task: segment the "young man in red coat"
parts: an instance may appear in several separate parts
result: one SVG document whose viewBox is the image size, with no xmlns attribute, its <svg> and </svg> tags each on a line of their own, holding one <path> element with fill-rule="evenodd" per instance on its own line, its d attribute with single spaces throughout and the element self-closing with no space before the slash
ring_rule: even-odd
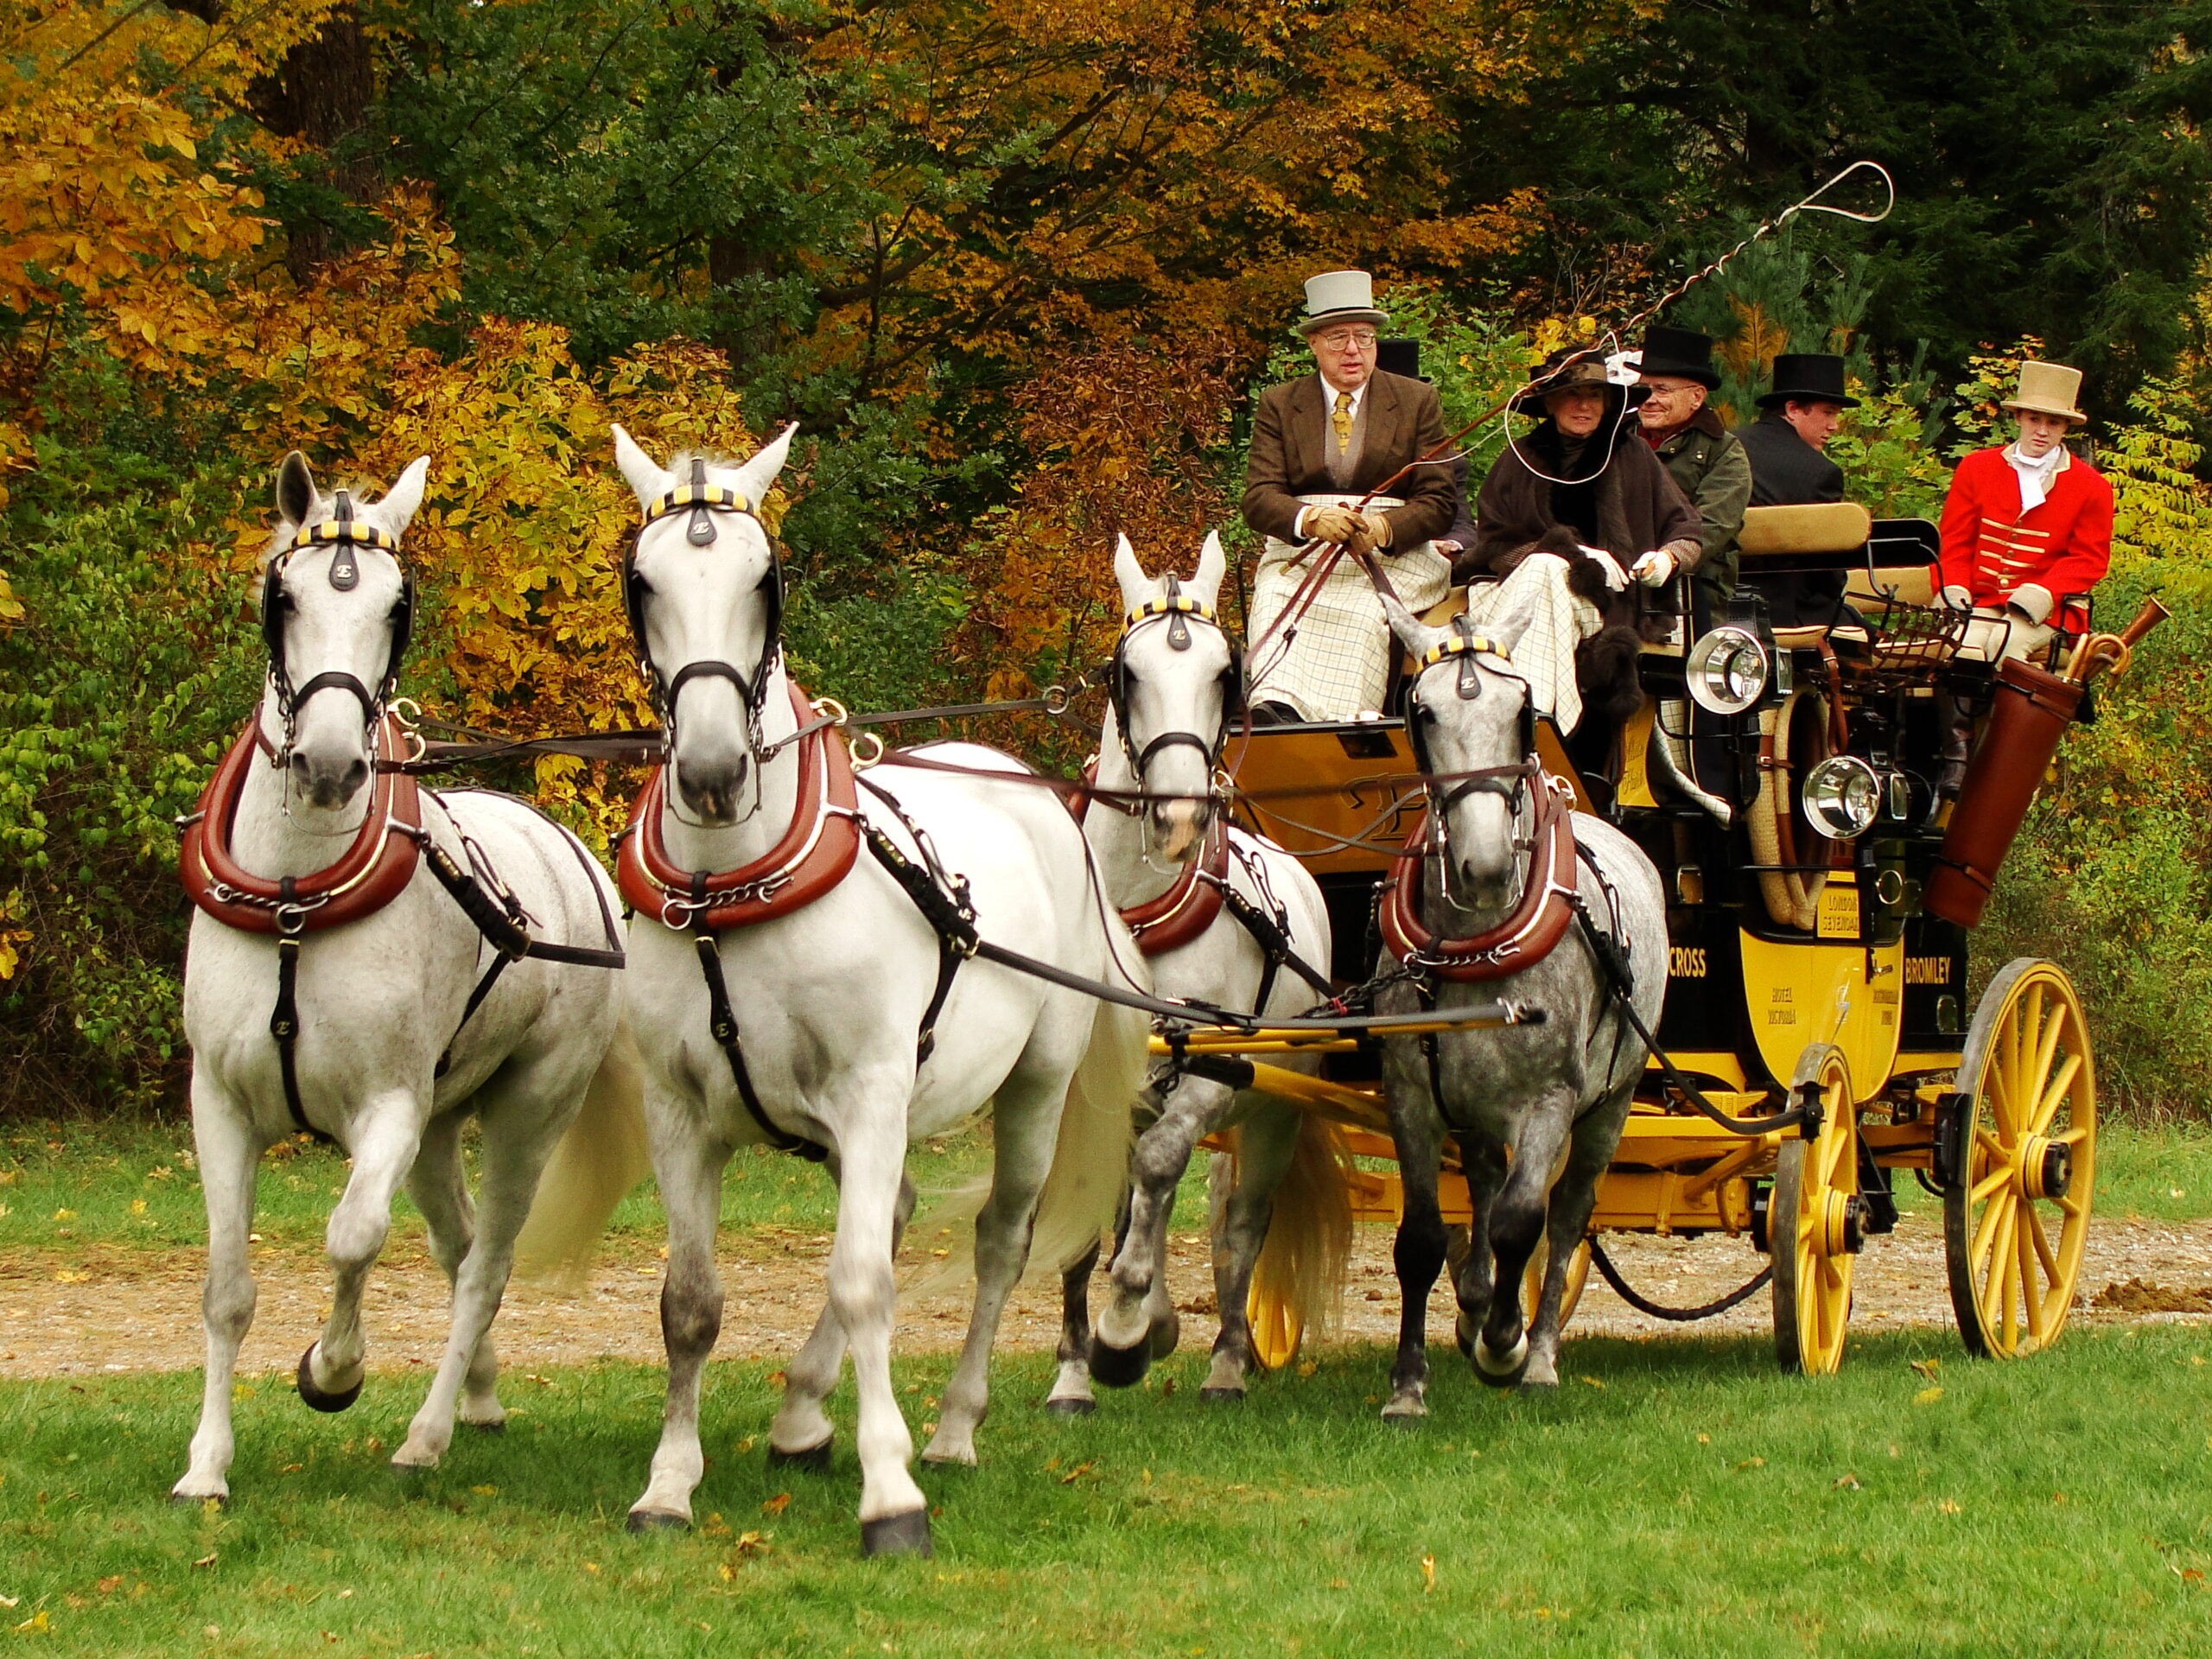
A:
<svg viewBox="0 0 2212 1659">
<path fill-rule="evenodd" d="M 2113 491 L 2100 472 L 2068 453 L 2062 440 L 2086 418 L 2076 405 L 2082 372 L 2056 364 L 2024 362 L 2018 393 L 2003 407 L 2018 416 L 2018 437 L 2012 445 L 1970 454 L 1957 467 L 1942 516 L 1939 586 L 1945 604 L 1973 613 L 1961 653 L 1986 659 L 2040 656 L 2062 625 L 2076 632 L 2087 624 L 2086 612 L 2068 599 L 2086 594 L 2108 569 L 2113 520 Z"/>
</svg>

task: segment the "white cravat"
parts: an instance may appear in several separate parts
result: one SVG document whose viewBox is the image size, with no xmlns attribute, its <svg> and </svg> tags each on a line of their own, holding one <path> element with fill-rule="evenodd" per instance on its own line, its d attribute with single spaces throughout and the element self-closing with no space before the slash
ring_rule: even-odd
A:
<svg viewBox="0 0 2212 1659">
<path fill-rule="evenodd" d="M 2041 458 L 2033 460 L 2022 454 L 2017 443 L 2004 449 L 2003 456 L 2014 471 L 2019 485 L 2022 517 L 2041 505 L 2050 494 L 2056 477 L 2068 463 L 2068 454 L 2063 443 L 2056 445 Z"/>
</svg>

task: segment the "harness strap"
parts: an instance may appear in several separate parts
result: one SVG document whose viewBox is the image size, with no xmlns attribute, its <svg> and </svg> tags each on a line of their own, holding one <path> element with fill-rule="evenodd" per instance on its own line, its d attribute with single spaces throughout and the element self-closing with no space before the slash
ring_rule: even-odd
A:
<svg viewBox="0 0 2212 1659">
<path fill-rule="evenodd" d="M 872 855 L 916 906 L 937 935 L 938 948 L 938 974 L 931 996 L 921 1020 L 917 1042 L 917 1065 L 927 1061 L 934 1049 L 936 1024 L 961 963 L 976 953 L 979 942 L 969 887 L 964 876 L 947 874 L 938 861 L 931 841 L 890 794 L 862 776 L 857 781 L 887 806 L 912 836 L 925 863 L 916 864 L 877 826 L 863 817 L 859 823 Z"/>
<path fill-rule="evenodd" d="M 332 1138 L 315 1128 L 307 1118 L 298 1084 L 295 1047 L 299 1027 L 296 998 L 297 966 L 302 939 L 297 931 L 280 935 L 278 944 L 278 977 L 277 994 L 269 1027 L 277 1049 L 281 1081 L 289 1113 L 299 1129 L 327 1144 Z M 290 904 L 292 896 L 292 878 L 285 877 L 277 883 L 285 904 Z"/>
<path fill-rule="evenodd" d="M 745 1058 L 740 1030 L 728 991 L 718 949 L 719 934 L 708 920 L 704 899 L 705 872 L 694 875 L 692 933 L 709 1001 L 709 1031 L 724 1052 L 743 1106 L 771 1146 L 817 1164 L 829 1159 L 829 1149 L 817 1141 L 787 1133 L 772 1120 L 760 1099 Z"/>
</svg>

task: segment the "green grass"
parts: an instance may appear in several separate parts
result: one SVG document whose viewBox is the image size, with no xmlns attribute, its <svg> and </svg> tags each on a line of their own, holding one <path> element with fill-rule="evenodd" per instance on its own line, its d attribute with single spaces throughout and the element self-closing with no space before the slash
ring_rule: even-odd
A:
<svg viewBox="0 0 2212 1659">
<path fill-rule="evenodd" d="M 2212 1133 L 2201 1126 L 2167 1124 L 2142 1127 L 2109 1122 L 2101 1130 L 2097 1214 L 2107 1217 L 2131 1217 L 2164 1221 L 2185 1221 L 2212 1215 Z"/>
<path fill-rule="evenodd" d="M 2212 1650 L 2212 1465 L 2203 1410 L 2205 1332 L 2078 1329 L 2055 1351 L 2018 1364 L 1972 1363 L 1936 1332 L 1856 1341 L 1839 1378 L 1782 1379 L 1761 1340 L 1570 1341 L 1565 1388 L 1551 1400 L 1490 1395 L 1441 1356 L 1428 1426 L 1408 1434 L 1376 1422 L 1382 1352 L 1329 1351 L 1311 1376 L 1270 1379 L 1236 1409 L 1199 1402 L 1200 1356 L 1181 1354 L 1089 1420 L 1060 1423 L 1034 1408 L 1049 1374 L 1041 1356 L 1003 1362 L 982 1470 L 921 1472 L 938 1514 L 936 1560 L 858 1561 L 849 1400 L 831 1475 L 770 1471 L 760 1451 L 773 1394 L 764 1366 L 730 1363 L 710 1371 L 702 1528 L 688 1536 L 632 1538 L 620 1529 L 658 1427 L 658 1371 L 617 1365 L 508 1382 L 516 1423 L 504 1438 L 464 1437 L 439 1471 L 406 1482 L 383 1466 L 424 1379 L 377 1375 L 352 1415 L 315 1418 L 275 1379 L 256 1378 L 238 1407 L 241 1448 L 226 1514 L 168 1506 L 192 1417 L 190 1376 L 0 1384 L 0 1589 L 35 1653 L 86 1655 L 908 1655 L 1552 1653 L 1589 1656 L 2194 1654 Z M 925 1419 L 946 1362 L 925 1357 L 898 1367 L 911 1418 Z M 1936 1400 L 1908 1360 L 1941 1357 Z"/>
</svg>

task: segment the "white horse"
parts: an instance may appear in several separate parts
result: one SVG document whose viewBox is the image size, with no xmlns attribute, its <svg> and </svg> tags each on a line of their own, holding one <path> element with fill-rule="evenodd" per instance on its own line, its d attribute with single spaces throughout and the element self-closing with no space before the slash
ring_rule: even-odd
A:
<svg viewBox="0 0 2212 1659">
<path fill-rule="evenodd" d="M 980 938 L 1088 979 L 1142 985 L 1142 961 L 1090 880 L 1081 831 L 1051 791 L 1010 778 L 1020 763 L 974 745 L 932 747 L 927 758 L 970 772 L 880 767 L 853 791 L 841 739 L 793 690 L 779 658 L 780 566 L 753 512 L 783 467 L 790 430 L 739 467 L 688 458 L 665 471 L 616 429 L 617 460 L 645 512 L 626 575 L 629 607 L 668 728 L 666 766 L 644 798 L 624 857 L 622 887 L 632 903 L 631 995 L 645 1068 L 652 1157 L 671 1228 L 662 1319 L 671 1365 L 664 1432 L 631 1527 L 688 1524 L 703 1466 L 697 1426 L 702 1370 L 719 1331 L 723 1300 L 713 1253 L 723 1167 L 740 1145 L 804 1142 L 825 1155 L 840 1189 L 826 1312 L 787 1372 L 785 1398 L 769 1433 L 771 1459 L 825 1464 L 835 1430 L 823 1407 L 850 1346 L 858 1387 L 863 1552 L 928 1552 L 927 1502 L 907 1467 L 912 1445 L 890 1380 L 894 1249 L 912 1198 L 903 1174 L 906 1147 L 992 1104 L 995 1161 L 991 1193 L 976 1220 L 975 1311 L 925 1459 L 972 1464 L 993 1335 L 1033 1244 L 1056 1268 L 1110 1222 L 1127 1157 L 1129 1110 L 1143 1078 L 1146 1016 L 980 958 L 963 961 L 920 906 L 932 893 L 944 925 L 958 926 L 949 895 L 963 887 Z"/>
<path fill-rule="evenodd" d="M 1331 925 L 1318 884 L 1295 859 L 1265 840 L 1217 823 L 1213 769 L 1241 702 L 1241 668 L 1236 648 L 1213 616 L 1226 562 L 1217 537 L 1209 534 L 1192 580 L 1147 577 L 1125 536 L 1114 562 L 1126 621 L 1116 652 L 1096 779 L 1105 795 L 1089 807 L 1084 826 L 1109 894 L 1128 918 L 1158 918 L 1138 930 L 1159 994 L 1240 1011 L 1296 1015 L 1328 995 Z M 1046 1406 L 1063 1414 L 1091 1409 L 1090 1380 L 1127 1387 L 1173 1346 L 1179 1325 L 1165 1272 L 1166 1233 L 1179 1185 L 1198 1141 L 1233 1124 L 1238 1130 L 1235 1187 L 1222 1207 L 1215 1242 L 1215 1285 L 1220 1325 L 1203 1398 L 1241 1400 L 1255 1357 L 1246 1306 L 1262 1244 L 1309 1325 L 1322 1323 L 1338 1296 L 1351 1226 L 1347 1189 L 1325 1126 L 1293 1103 L 1160 1064 L 1139 1110 L 1150 1120 L 1133 1154 L 1128 1225 L 1112 1265 L 1113 1294 L 1091 1330 L 1086 1300 L 1095 1249 L 1065 1274 L 1060 1370 Z M 1126 810 L 1116 799 L 1141 791 L 1156 798 Z M 1314 1070 L 1318 1058 L 1283 1056 L 1290 1069 Z"/>
<path fill-rule="evenodd" d="M 226 1499 L 233 1372 L 257 1301 L 248 1250 L 257 1162 L 270 1144 L 304 1128 L 337 1142 L 353 1165 L 326 1235 L 335 1283 L 328 1320 L 298 1368 L 302 1399 L 326 1412 L 352 1404 L 365 1375 L 360 1300 L 402 1181 L 428 1221 L 430 1249 L 454 1286 L 450 1333 L 433 1386 L 392 1461 L 404 1469 L 433 1466 L 450 1444 L 454 1418 L 488 1430 L 502 1427 L 490 1329 L 543 1161 L 586 1098 L 614 1111 L 639 1086 L 626 1044 L 615 1047 L 621 1003 L 611 884 L 575 838 L 518 800 L 475 791 L 435 796 L 379 763 L 397 746 L 384 712 L 406 643 L 414 591 L 396 550 L 423 493 L 428 458 L 416 461 L 378 502 L 321 493 L 296 452 L 279 470 L 276 529 L 264 585 L 264 630 L 272 661 L 257 715 L 217 775 L 187 836 L 183 875 L 196 900 L 183 992 L 194 1134 L 210 1229 L 204 1404 L 176 1500 Z M 461 1166 L 461 1131 L 472 1114 L 482 1128 L 481 1209 L 473 1208 Z M 532 939 L 565 961 L 514 955 Z"/>
<path fill-rule="evenodd" d="M 1426 855 L 1400 861 L 1379 907 L 1383 938 L 1410 967 L 1423 968 L 1438 1012 L 1505 999 L 1542 1009 L 1544 1022 L 1391 1041 L 1385 1051 L 1386 1092 L 1405 1197 L 1395 1258 L 1402 1295 L 1401 1340 L 1383 1417 L 1403 1425 L 1426 1415 L 1426 1303 L 1447 1249 L 1438 1201 L 1441 1142 L 1447 1133 L 1459 1141 L 1472 1204 L 1469 1249 L 1457 1282 L 1459 1343 L 1481 1380 L 1494 1386 L 1554 1387 L 1567 1267 L 1586 1233 L 1598 1182 L 1611 1160 L 1648 1055 L 1597 952 L 1608 947 L 1624 960 L 1644 1028 L 1657 1027 L 1669 962 L 1663 888 L 1652 862 L 1625 835 L 1599 819 L 1571 812 L 1535 760 L 1528 686 L 1510 662 L 1527 623 L 1513 616 L 1474 633 L 1463 615 L 1450 628 L 1430 628 L 1385 595 L 1391 627 L 1416 662 L 1406 717 L 1423 770 L 1433 776 Z M 1534 1324 L 1524 1329 L 1520 1287 L 1530 1256 L 1546 1242 L 1549 1251 Z M 1408 1011 L 1416 1000 L 1403 985 L 1384 992 L 1377 1005 Z M 1586 932 L 1577 903 L 1604 944 Z"/>
</svg>

